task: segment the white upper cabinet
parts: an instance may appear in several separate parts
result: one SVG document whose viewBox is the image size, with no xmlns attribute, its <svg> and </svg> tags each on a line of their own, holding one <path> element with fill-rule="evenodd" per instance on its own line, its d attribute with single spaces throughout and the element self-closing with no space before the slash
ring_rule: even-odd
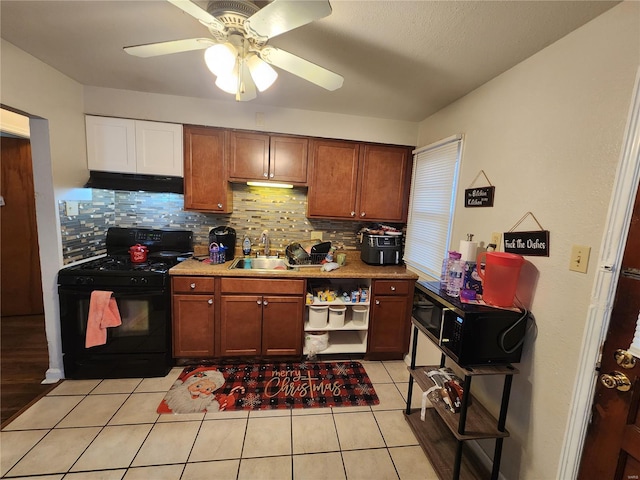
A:
<svg viewBox="0 0 640 480">
<path fill-rule="evenodd" d="M 106 117 L 90 116 L 86 115 L 86 126 L 88 165 L 90 170 L 124 173 L 133 173 L 163 175 L 183 177 L 183 142 L 182 125 L 165 123 Z"/>
</svg>

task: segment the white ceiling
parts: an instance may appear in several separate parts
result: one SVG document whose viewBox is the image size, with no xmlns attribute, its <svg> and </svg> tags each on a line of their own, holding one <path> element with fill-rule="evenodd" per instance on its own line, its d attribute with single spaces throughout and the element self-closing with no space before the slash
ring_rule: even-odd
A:
<svg viewBox="0 0 640 480">
<path fill-rule="evenodd" d="M 338 73 L 345 78 L 342 89 L 330 92 L 280 70 L 277 82 L 251 102 L 262 105 L 410 121 L 419 121 L 527 58 L 615 5 L 618 1 L 527 1 L 513 0 L 491 1 L 368 1 L 332 0 L 332 15 L 274 38 L 269 43 Z M 161 0 L 131 1 L 24 1 L 0 0 L 0 36 L 11 43 L 84 85 L 203 98 L 233 102 L 233 97 L 214 86 L 214 78 L 205 67 L 202 50 L 151 58 L 132 57 L 121 49 L 125 46 L 180 39 L 210 36 L 206 27 L 168 2 Z"/>
</svg>

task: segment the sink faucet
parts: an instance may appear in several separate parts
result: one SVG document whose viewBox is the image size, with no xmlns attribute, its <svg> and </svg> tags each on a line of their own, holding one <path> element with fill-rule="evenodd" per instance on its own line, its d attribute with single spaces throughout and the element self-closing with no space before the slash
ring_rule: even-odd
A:
<svg viewBox="0 0 640 480">
<path fill-rule="evenodd" d="M 268 236 L 268 231 L 264 230 L 261 235 L 259 242 L 264 245 L 264 252 L 265 256 L 268 256 L 270 252 L 270 242 Z"/>
</svg>

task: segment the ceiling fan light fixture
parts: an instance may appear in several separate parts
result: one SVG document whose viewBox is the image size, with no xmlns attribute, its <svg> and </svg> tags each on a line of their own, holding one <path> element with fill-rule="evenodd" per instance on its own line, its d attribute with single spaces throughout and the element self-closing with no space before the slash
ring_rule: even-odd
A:
<svg viewBox="0 0 640 480">
<path fill-rule="evenodd" d="M 215 85 L 222 90 L 227 93 L 235 95 L 238 91 L 238 71 L 235 67 L 232 72 L 222 75 L 218 75 L 216 80 Z"/>
<path fill-rule="evenodd" d="M 278 74 L 272 67 L 253 53 L 247 61 L 250 73 L 259 91 L 262 92 L 266 90 L 274 83 L 278 76 Z"/>
<path fill-rule="evenodd" d="M 213 74 L 219 77 L 230 74 L 233 70 L 236 63 L 237 51 L 234 46 L 228 43 L 216 44 L 206 49 L 204 56 L 207 67 Z"/>
</svg>

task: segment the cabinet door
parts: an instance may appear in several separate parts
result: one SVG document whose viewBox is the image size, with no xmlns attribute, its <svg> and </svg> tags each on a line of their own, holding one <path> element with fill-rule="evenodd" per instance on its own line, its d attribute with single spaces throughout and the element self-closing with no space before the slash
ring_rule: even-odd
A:
<svg viewBox="0 0 640 480">
<path fill-rule="evenodd" d="M 308 147 L 309 141 L 307 138 L 273 135 L 270 137 L 270 153 L 269 180 L 299 184 L 307 184 Z"/>
<path fill-rule="evenodd" d="M 262 296 L 221 295 L 220 340 L 220 356 L 256 356 L 261 354 L 262 318 Z"/>
<path fill-rule="evenodd" d="M 209 295 L 173 295 L 172 300 L 173 357 L 214 357 L 214 305 L 213 294 Z"/>
<path fill-rule="evenodd" d="M 219 213 L 232 213 L 232 192 L 227 180 L 225 158 L 226 132 L 222 129 L 188 126 L 184 126 L 184 209 Z"/>
<path fill-rule="evenodd" d="M 105 117 L 85 116 L 88 166 L 89 170 L 126 173 L 136 173 L 135 120 Z"/>
<path fill-rule="evenodd" d="M 311 150 L 311 177 L 309 183 L 307 213 L 307 217 L 356 218 L 356 195 L 359 153 L 359 144 L 350 142 L 313 140 Z"/>
<path fill-rule="evenodd" d="M 405 296 L 379 296 L 373 298 L 369 328 L 369 339 L 368 354 L 387 354 L 387 358 L 402 358 L 409 348 L 410 300 Z"/>
<path fill-rule="evenodd" d="M 266 181 L 269 177 L 269 135 L 245 132 L 230 131 L 229 168 L 229 178 L 235 180 L 257 180 Z"/>
<path fill-rule="evenodd" d="M 302 297 L 268 296 L 263 296 L 262 355 L 273 356 L 296 356 L 302 354 L 304 301 Z"/>
<path fill-rule="evenodd" d="M 182 125 L 157 122 L 141 121 L 135 121 L 137 173 L 183 177 L 183 136 Z"/>
<path fill-rule="evenodd" d="M 362 160 L 360 164 L 359 187 L 358 193 L 359 203 L 357 215 L 361 220 L 372 220 L 402 222 L 407 222 L 407 216 L 410 184 L 411 160 L 409 149 L 405 147 L 400 147 L 373 145 L 364 145 L 361 152 Z"/>
</svg>

